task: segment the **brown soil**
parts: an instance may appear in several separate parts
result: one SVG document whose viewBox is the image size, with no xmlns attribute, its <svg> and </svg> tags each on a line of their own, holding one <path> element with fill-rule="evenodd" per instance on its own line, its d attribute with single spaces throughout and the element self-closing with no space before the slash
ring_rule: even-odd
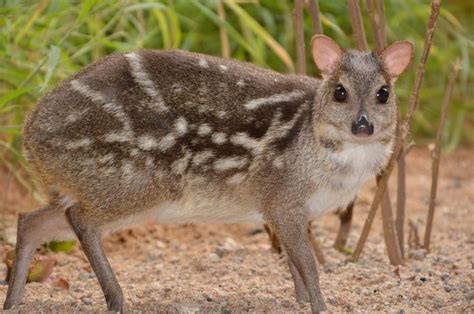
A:
<svg viewBox="0 0 474 314">
<path fill-rule="evenodd" d="M 138 310 L 190 313 L 203 312 L 281 312 L 310 312 L 309 304 L 298 304 L 294 298 L 292 280 L 284 259 L 271 251 L 268 238 L 259 225 L 154 225 L 150 224 L 125 230 L 105 238 L 104 243 L 111 263 L 124 291 L 127 311 Z M 442 158 L 437 208 L 432 238 L 432 252 L 426 255 L 422 249 L 407 249 L 407 264 L 400 269 L 401 278 L 388 263 L 381 228 L 381 218 L 377 217 L 360 261 L 356 263 L 346 263 L 347 256 L 332 248 L 338 226 L 338 216 L 330 214 L 314 223 L 314 233 L 322 244 L 327 262 L 321 269 L 321 286 L 330 312 L 356 311 L 361 312 L 384 311 L 435 312 L 474 312 L 474 306 L 474 169 L 474 149 L 457 151 Z M 86 311 L 102 312 L 106 310 L 102 292 L 80 248 L 76 248 L 71 254 L 51 253 L 57 261 L 52 275 L 45 283 L 31 283 L 27 285 L 21 311 L 54 311 L 59 312 Z M 416 148 L 409 154 L 407 162 L 407 217 L 415 223 L 422 238 L 426 219 L 431 177 L 429 153 L 426 148 Z M 0 177 L 0 212 L 3 216 L 9 242 L 15 241 L 10 234 L 15 226 L 15 213 L 27 210 L 35 205 L 25 190 L 7 182 L 7 176 Z M 367 214 L 374 188 L 373 184 L 365 188 L 358 200 L 348 246 L 354 247 Z M 56 287 L 52 283 L 61 276 L 70 284 L 69 290 Z M 5 298 L 7 287 L 5 282 L 0 281 L 0 304 Z M 13 246 L 0 242 L 1 257 Z M 7 272 L 3 262 L 0 266 L 0 277 Z M 395 179 L 390 186 L 396 187 Z"/>
</svg>

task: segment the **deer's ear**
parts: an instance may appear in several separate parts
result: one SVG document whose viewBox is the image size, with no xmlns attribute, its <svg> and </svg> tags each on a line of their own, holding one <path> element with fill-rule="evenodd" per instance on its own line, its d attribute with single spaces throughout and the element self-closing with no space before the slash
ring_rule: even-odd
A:
<svg viewBox="0 0 474 314">
<path fill-rule="evenodd" d="M 314 35 L 311 41 L 312 55 L 315 63 L 323 75 L 329 75 L 334 71 L 342 57 L 344 52 L 333 40 L 326 36 L 322 35 Z"/>
<path fill-rule="evenodd" d="M 396 78 L 403 73 L 410 63 L 413 55 L 414 47 L 413 43 L 409 41 L 401 41 L 393 44 L 381 52 L 381 56 L 385 69 L 391 78 Z"/>
</svg>

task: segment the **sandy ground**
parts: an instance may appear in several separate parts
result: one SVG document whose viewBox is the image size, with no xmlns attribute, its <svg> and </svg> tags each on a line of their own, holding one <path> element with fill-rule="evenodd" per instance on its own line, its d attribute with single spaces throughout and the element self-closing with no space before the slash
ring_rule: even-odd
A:
<svg viewBox="0 0 474 314">
<path fill-rule="evenodd" d="M 309 304 L 300 304 L 295 301 L 292 280 L 284 258 L 272 252 L 267 236 L 258 225 L 158 225 L 150 224 L 122 231 L 104 238 L 105 248 L 126 297 L 126 312 L 151 312 L 196 313 L 205 312 L 238 313 L 242 312 L 265 313 L 310 312 Z M 435 223 L 432 238 L 432 252 L 426 255 L 423 250 L 407 248 L 406 265 L 400 270 L 401 278 L 388 263 L 381 228 L 381 219 L 378 215 L 360 261 L 356 263 L 345 262 L 348 256 L 331 248 L 338 229 L 338 216 L 329 214 L 314 223 L 314 231 L 323 248 L 327 263 L 321 267 L 321 286 L 330 312 L 371 312 L 376 311 L 401 312 L 474 312 L 474 149 L 457 151 L 443 157 Z M 79 246 L 71 254 L 49 253 L 58 261 L 50 278 L 42 283 L 29 283 L 19 312 L 41 311 L 70 312 L 106 312 L 104 299 L 97 281 Z M 425 148 L 415 148 L 410 152 L 407 163 L 407 217 L 416 223 L 422 238 L 427 214 L 431 170 L 429 151 Z M 35 205 L 27 196 L 27 192 L 11 184 L 7 187 L 4 174 L 0 183 L 2 204 L 0 208 L 7 227 L 7 242 L 14 242 L 15 213 L 28 210 Z M 354 247 L 367 214 L 374 188 L 372 183 L 363 190 L 355 208 L 355 215 L 348 246 Z M 57 278 L 63 278 L 71 285 L 68 290 L 52 285 Z M 7 288 L 5 281 L 0 281 L 0 304 L 4 301 Z M 13 247 L 9 244 L 0 243 L 0 256 Z M 0 279 L 7 271 L 3 262 L 0 266 Z"/>
</svg>

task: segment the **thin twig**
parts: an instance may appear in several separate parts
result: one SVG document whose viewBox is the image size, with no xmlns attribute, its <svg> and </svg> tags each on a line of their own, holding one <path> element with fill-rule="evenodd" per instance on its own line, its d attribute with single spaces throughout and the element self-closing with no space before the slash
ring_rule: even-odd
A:
<svg viewBox="0 0 474 314">
<path fill-rule="evenodd" d="M 386 26 L 384 12 L 383 0 L 377 0 L 376 7 L 377 5 L 378 19 L 379 30 L 378 33 L 383 47 L 387 46 L 386 30 Z"/>
<path fill-rule="evenodd" d="M 417 226 L 410 218 L 408 221 L 409 232 L 408 235 L 408 245 L 410 249 L 416 249 L 420 248 L 420 240 Z"/>
<path fill-rule="evenodd" d="M 434 217 L 436 196 L 437 190 L 441 148 L 442 144 L 442 137 L 446 118 L 453 89 L 460 67 L 460 59 L 457 58 L 452 70 L 443 102 L 441 116 L 436 135 L 435 147 L 433 152 L 432 173 L 432 178 L 429 208 L 427 223 L 424 239 L 424 247 L 428 252 L 430 248 L 430 239 Z"/>
<path fill-rule="evenodd" d="M 303 0 L 295 0 L 294 17 L 296 41 L 296 56 L 297 54 L 296 70 L 297 74 L 305 75 L 306 71 L 305 47 L 304 39 L 304 35 L 303 12 L 303 7 L 304 5 Z"/>
<path fill-rule="evenodd" d="M 367 44 L 360 8 L 358 0 L 349 0 L 348 6 L 349 8 L 349 13 L 354 36 L 356 40 L 356 45 L 358 50 L 363 51 L 367 51 Z"/>
<path fill-rule="evenodd" d="M 376 19 L 375 12 L 375 5 L 374 0 L 366 0 L 372 31 L 374 35 L 374 38 L 376 42 L 376 49 L 379 53 L 380 52 L 384 49 L 385 45 L 385 44 L 382 39 L 381 34 L 382 33 L 380 28 L 384 28 L 384 25 L 379 24 Z"/>
<path fill-rule="evenodd" d="M 405 254 L 404 249 L 404 228 L 405 218 L 406 196 L 406 166 L 405 157 L 406 155 L 404 147 L 401 152 L 398 160 L 397 179 L 397 210 L 396 221 L 395 221 L 400 250 L 403 259 Z"/>
<path fill-rule="evenodd" d="M 323 30 L 320 18 L 320 13 L 318 0 L 308 0 L 307 3 L 307 7 L 310 13 L 312 22 L 313 32 L 315 34 L 323 34 Z"/>
<path fill-rule="evenodd" d="M 381 205 L 382 213 L 383 230 L 384 238 L 390 263 L 395 266 L 404 264 L 399 245 L 398 238 L 393 216 L 393 211 L 391 203 L 390 195 L 388 189 L 384 193 L 383 201 Z M 383 173 L 377 177 L 379 181 Z"/>
<path fill-rule="evenodd" d="M 228 35 L 223 27 L 220 27 L 219 30 L 220 34 L 221 50 L 222 57 L 226 58 L 230 58 L 230 52 Z M 217 2 L 216 0 L 216 7 L 217 13 L 219 17 L 224 22 L 226 18 L 225 11 L 224 7 L 222 3 L 222 0 L 218 0 Z"/>
<path fill-rule="evenodd" d="M 407 114 L 400 129 L 400 135 L 396 138 L 396 142 L 394 146 L 394 152 L 391 157 L 377 188 L 368 216 L 366 220 L 360 237 L 353 255 L 353 259 L 357 260 L 360 256 L 370 231 L 371 226 L 375 217 L 376 212 L 382 200 L 387 187 L 388 180 L 398 158 L 408 133 L 413 115 L 417 105 L 419 93 L 425 70 L 426 63 L 429 53 L 432 41 L 434 31 L 436 26 L 440 8 L 440 0 L 432 0 L 430 19 L 428 25 L 423 51 L 416 75 L 415 82 Z"/>
</svg>

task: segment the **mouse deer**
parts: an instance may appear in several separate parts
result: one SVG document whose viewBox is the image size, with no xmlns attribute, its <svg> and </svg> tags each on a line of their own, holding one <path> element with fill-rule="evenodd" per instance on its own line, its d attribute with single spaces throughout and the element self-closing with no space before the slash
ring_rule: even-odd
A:
<svg viewBox="0 0 474 314">
<path fill-rule="evenodd" d="M 349 205 L 363 184 L 381 171 L 391 153 L 396 124 L 395 81 L 410 63 L 413 45 L 406 41 L 395 43 L 379 54 L 342 49 L 328 37 L 317 35 L 311 41 L 313 60 L 322 73 L 322 79 L 278 73 L 247 63 L 178 50 L 145 50 L 108 56 L 67 79 L 41 99 L 24 125 L 24 152 L 32 168 L 44 186 L 49 203 L 43 208 L 19 215 L 16 254 L 4 309 L 20 304 L 31 258 L 38 246 L 49 240 L 77 238 L 96 275 L 104 294 L 108 310 L 122 312 L 124 300 L 122 291 L 103 250 L 101 238 L 104 233 L 151 218 L 164 223 L 267 223 L 274 231 L 287 254 L 298 300 L 308 300 L 314 313 L 324 310 L 325 305 L 319 284 L 319 276 L 307 234 L 308 221 L 332 209 Z"/>
</svg>

